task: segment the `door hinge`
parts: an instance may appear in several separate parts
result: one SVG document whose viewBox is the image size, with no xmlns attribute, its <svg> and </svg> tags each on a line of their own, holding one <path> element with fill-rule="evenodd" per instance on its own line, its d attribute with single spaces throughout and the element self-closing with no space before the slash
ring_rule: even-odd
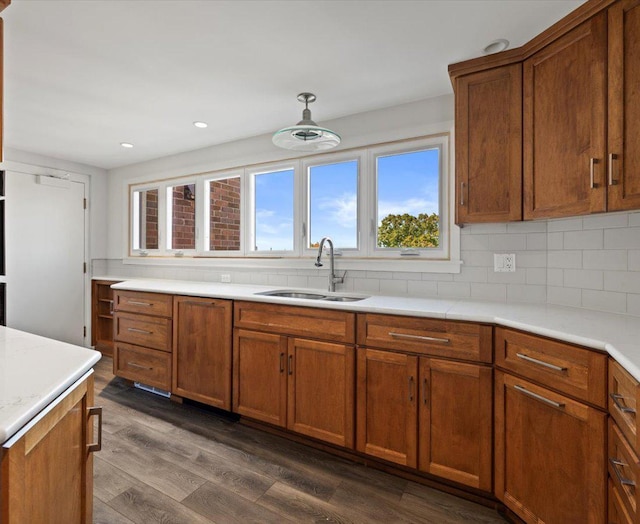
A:
<svg viewBox="0 0 640 524">
<path fill-rule="evenodd" d="M 86 326 L 83 326 L 83 336 L 86 337 L 87 335 L 87 330 Z"/>
<path fill-rule="evenodd" d="M 83 198 L 83 209 L 87 210 L 87 199 L 85 198 Z"/>
<path fill-rule="evenodd" d="M 83 262 L 83 273 L 86 274 L 87 272 L 87 263 L 85 262 Z"/>
</svg>

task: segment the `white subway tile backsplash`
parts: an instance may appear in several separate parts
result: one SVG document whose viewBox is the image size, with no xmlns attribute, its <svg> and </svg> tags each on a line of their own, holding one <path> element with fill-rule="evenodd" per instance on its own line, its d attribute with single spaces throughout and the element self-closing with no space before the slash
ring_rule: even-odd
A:
<svg viewBox="0 0 640 524">
<path fill-rule="evenodd" d="M 471 286 L 471 298 L 484 300 L 501 301 L 506 301 L 507 297 L 507 284 L 494 284 L 472 283 Z"/>
<path fill-rule="evenodd" d="M 582 305 L 582 290 L 578 288 L 570 288 L 551 286 L 547 286 L 547 302 L 551 304 L 579 307 Z"/>
<path fill-rule="evenodd" d="M 523 284 L 526 282 L 526 270 L 522 269 L 518 269 L 514 272 L 495 272 L 491 269 L 488 273 L 488 283 Z M 516 261 L 516 268 L 517 266 L 517 259 Z"/>
<path fill-rule="evenodd" d="M 640 294 L 627 294 L 627 307 L 626 312 L 631 315 L 640 316 Z"/>
<path fill-rule="evenodd" d="M 461 273 L 453 275 L 453 280 L 461 282 L 474 282 L 483 283 L 487 282 L 487 278 L 488 268 L 484 267 L 463 267 Z"/>
<path fill-rule="evenodd" d="M 478 252 L 470 251 L 462 251 L 461 256 L 463 262 L 462 271 L 466 267 L 488 267 L 493 268 L 494 252 L 476 251 Z"/>
<path fill-rule="evenodd" d="M 588 269 L 615 270 L 627 270 L 627 252 L 624 250 L 587 250 L 583 252 L 583 268 Z"/>
<path fill-rule="evenodd" d="M 461 230 L 462 234 L 468 235 L 485 234 L 491 234 L 491 235 L 507 233 L 507 224 L 501 223 L 495 223 L 491 224 L 473 224 L 465 225 Z"/>
<path fill-rule="evenodd" d="M 640 226 L 640 212 L 633 212 L 628 214 L 628 226 L 631 227 L 636 227 Z"/>
<path fill-rule="evenodd" d="M 470 287 L 471 285 L 469 283 L 457 282 L 438 282 L 438 295 L 443 297 L 460 298 L 469 298 L 471 294 Z"/>
<path fill-rule="evenodd" d="M 640 227 L 632 227 L 634 228 L 616 229 L 612 229 L 604 230 L 604 249 L 636 249 L 640 248 Z"/>
<path fill-rule="evenodd" d="M 592 270 L 564 269 L 564 279 L 563 277 L 564 286 L 573 288 L 577 288 L 603 290 L 604 276 L 602 271 Z"/>
<path fill-rule="evenodd" d="M 531 285 L 547 285 L 547 271 L 546 267 L 541 267 L 539 268 L 527 268 L 525 280 L 526 284 Z"/>
<path fill-rule="evenodd" d="M 628 226 L 628 213 L 611 213 L 609 214 L 599 214 L 583 217 L 583 230 L 596 229 L 619 228 Z"/>
<path fill-rule="evenodd" d="M 486 251 L 490 250 L 489 243 L 490 235 L 480 234 L 476 235 L 470 235 L 463 238 L 462 242 L 464 246 L 465 251 Z"/>
<path fill-rule="evenodd" d="M 547 285 L 549 286 L 562 287 L 564 284 L 564 270 L 557 268 L 547 268 Z"/>
<path fill-rule="evenodd" d="M 624 293 L 618 293 L 606 291 L 586 290 L 582 290 L 582 306 L 586 308 L 617 313 L 625 313 L 626 309 L 627 295 Z"/>
<path fill-rule="evenodd" d="M 542 221 L 525 221 L 521 222 L 511 222 L 507 224 L 507 233 L 546 233 L 547 229 L 546 222 Z"/>
<path fill-rule="evenodd" d="M 407 281 L 408 289 L 408 294 L 412 296 L 425 297 L 430 297 L 437 296 L 437 282 L 433 281 L 421 281 L 413 280 L 411 281 Z"/>
<path fill-rule="evenodd" d="M 640 293 L 640 272 L 632 271 L 606 271 L 604 274 L 604 289 L 608 291 L 614 291 L 624 293 Z"/>
<path fill-rule="evenodd" d="M 547 250 L 547 233 L 530 233 L 526 235 L 526 250 Z"/>
<path fill-rule="evenodd" d="M 495 251 L 517 251 L 526 249 L 526 234 L 505 234 L 503 235 L 493 235 L 489 236 L 489 249 Z"/>
<path fill-rule="evenodd" d="M 573 219 L 568 219 L 550 220 L 547 224 L 547 232 L 567 231 L 578 230 L 582 230 L 582 218 L 571 218 Z"/>
<path fill-rule="evenodd" d="M 547 251 L 524 251 L 516 253 L 516 268 L 542 268 L 546 267 L 547 263 Z"/>
<path fill-rule="evenodd" d="M 554 232 L 552 233 L 548 233 L 547 238 L 547 250 L 560 250 L 564 248 L 564 232 Z"/>
<path fill-rule="evenodd" d="M 603 249 L 603 230 L 590 230 L 588 231 L 569 231 L 564 233 L 564 250 L 589 249 Z"/>
<path fill-rule="evenodd" d="M 546 303 L 546 296 L 547 288 L 543 285 L 527 285 L 509 284 L 507 287 L 507 300 L 510 301 L 529 302 L 534 303 Z"/>
<path fill-rule="evenodd" d="M 582 251 L 576 250 L 570 251 L 550 251 L 547 255 L 547 263 L 548 267 L 557 268 L 582 268 Z"/>
<path fill-rule="evenodd" d="M 408 289 L 407 284 L 407 280 L 397 280 L 381 279 L 379 282 L 380 293 L 390 295 L 406 295 Z"/>
<path fill-rule="evenodd" d="M 627 253 L 627 266 L 629 271 L 640 271 L 640 250 L 629 250 Z"/>
</svg>

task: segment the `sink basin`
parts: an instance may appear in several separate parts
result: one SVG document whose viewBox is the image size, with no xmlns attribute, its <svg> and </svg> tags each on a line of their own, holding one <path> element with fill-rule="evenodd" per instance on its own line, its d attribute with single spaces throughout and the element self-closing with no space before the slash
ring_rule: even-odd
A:
<svg viewBox="0 0 640 524">
<path fill-rule="evenodd" d="M 313 300 L 320 300 L 336 302 L 353 302 L 362 300 L 369 297 L 368 296 L 334 295 L 330 295 L 300 290 L 274 290 L 272 291 L 259 292 L 255 294 L 258 295 L 296 299 Z"/>
</svg>

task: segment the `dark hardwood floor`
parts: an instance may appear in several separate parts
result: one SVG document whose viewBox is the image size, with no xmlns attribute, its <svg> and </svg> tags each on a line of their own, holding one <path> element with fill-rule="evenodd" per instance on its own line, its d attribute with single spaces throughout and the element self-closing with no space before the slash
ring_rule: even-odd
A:
<svg viewBox="0 0 640 524">
<path fill-rule="evenodd" d="M 243 425 L 194 405 L 178 405 L 155 395 L 135 389 L 111 373 L 112 359 L 104 358 L 96 365 L 96 403 L 104 408 L 102 451 L 94 456 L 94 522 L 102 524 L 159 523 L 165 524 L 303 522 L 368 523 L 505 523 L 495 511 L 415 483 L 372 469 Z"/>
</svg>

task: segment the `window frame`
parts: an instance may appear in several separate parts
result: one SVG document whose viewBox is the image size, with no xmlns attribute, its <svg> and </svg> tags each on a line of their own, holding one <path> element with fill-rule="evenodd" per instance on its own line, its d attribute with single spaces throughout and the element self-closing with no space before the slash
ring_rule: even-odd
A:
<svg viewBox="0 0 640 524">
<path fill-rule="evenodd" d="M 165 239 L 162 245 L 162 252 L 168 256 L 182 257 L 185 256 L 195 256 L 199 254 L 199 242 L 202 235 L 200 235 L 201 221 L 200 214 L 203 207 L 202 196 L 203 198 L 200 179 L 191 177 L 193 178 L 175 179 L 166 181 L 164 185 L 164 215 Z M 181 249 L 169 248 L 169 241 L 172 240 L 172 230 L 169 226 L 172 217 L 170 212 L 174 203 L 169 204 L 169 192 L 170 188 L 189 185 L 195 185 L 194 214 L 194 236 L 194 248 L 186 249 Z"/>
<path fill-rule="evenodd" d="M 162 251 L 164 214 L 165 213 L 162 196 L 163 192 L 162 188 L 162 184 L 152 183 L 132 187 L 129 193 L 129 208 L 128 241 L 130 253 L 142 257 L 151 255 L 155 256 L 159 255 Z M 147 191 L 158 190 L 158 248 L 150 249 L 134 248 L 134 239 L 136 235 L 135 229 L 136 225 L 134 219 L 136 212 L 134 208 L 135 202 L 134 193 Z"/>
</svg>

